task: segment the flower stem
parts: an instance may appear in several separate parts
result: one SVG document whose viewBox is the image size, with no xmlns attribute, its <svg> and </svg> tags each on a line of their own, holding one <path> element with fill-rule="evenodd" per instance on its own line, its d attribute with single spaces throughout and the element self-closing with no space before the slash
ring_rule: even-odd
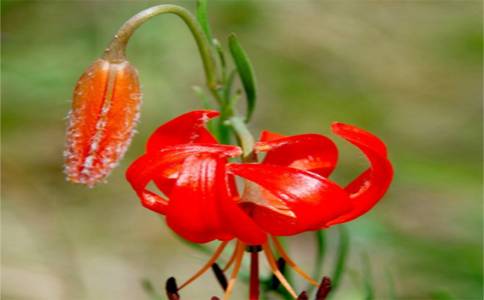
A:
<svg viewBox="0 0 484 300">
<path fill-rule="evenodd" d="M 175 5 L 159 5 L 147 9 L 140 12 L 134 16 L 121 26 L 117 33 L 111 41 L 102 58 L 114 63 L 125 61 L 127 43 L 132 35 L 138 27 L 148 20 L 158 15 L 168 13 L 176 14 L 186 23 L 193 35 L 196 41 L 203 63 L 208 87 L 211 91 L 216 90 L 218 83 L 215 60 L 209 43 L 203 30 L 194 16 L 187 10 L 182 7 Z"/>
</svg>

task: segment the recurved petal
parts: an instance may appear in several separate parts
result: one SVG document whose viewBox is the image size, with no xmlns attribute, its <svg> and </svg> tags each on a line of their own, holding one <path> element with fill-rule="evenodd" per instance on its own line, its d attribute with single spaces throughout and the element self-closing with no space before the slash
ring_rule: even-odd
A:
<svg viewBox="0 0 484 300">
<path fill-rule="evenodd" d="M 206 128 L 205 125 L 210 119 L 219 115 L 220 113 L 216 111 L 206 110 L 197 110 L 182 115 L 160 126 L 150 137 L 147 143 L 147 152 L 151 152 L 158 151 L 165 147 L 181 144 L 190 143 L 212 143 L 217 144 L 216 140 Z"/>
<path fill-rule="evenodd" d="M 156 194 L 146 190 L 147 184 L 152 180 L 157 180 L 158 187 L 167 195 L 169 195 L 178 176 L 179 171 L 183 162 L 190 156 L 202 153 L 208 153 L 221 158 L 234 157 L 241 154 L 241 150 L 238 146 L 233 146 L 213 144 L 181 144 L 181 145 L 166 147 L 162 150 L 158 152 L 148 153 L 143 155 L 133 162 L 127 171 L 126 175 L 127 179 L 142 201 L 144 203 L 153 199 L 151 196 Z"/>
<path fill-rule="evenodd" d="M 178 234 L 191 242 L 204 243 L 217 239 L 228 240 L 235 237 L 248 244 L 258 245 L 264 243 L 267 239 L 266 233 L 253 222 L 237 205 L 228 194 L 228 187 L 227 176 L 225 167 L 226 161 L 211 154 L 200 154 L 195 156 L 191 156 L 185 160 L 182 166 L 175 186 L 172 191 L 166 215 L 167 224 Z"/>
<path fill-rule="evenodd" d="M 69 117 L 69 122 L 65 155 L 66 159 L 66 173 L 70 181 L 91 186 L 103 180 L 117 164 L 124 154 L 131 140 L 136 122 L 139 116 L 139 110 L 141 102 L 141 96 L 137 73 L 133 66 L 127 61 L 113 63 L 100 59 L 92 64 L 81 77 L 78 82 L 74 93 L 72 107 Z"/>
<path fill-rule="evenodd" d="M 368 170 L 363 173 L 345 188 L 353 203 L 354 208 L 349 212 L 329 222 L 328 226 L 350 221 L 368 212 L 381 199 L 388 189 L 392 180 L 393 174 L 393 169 L 391 164 L 387 157 L 387 152 L 386 147 L 382 141 L 375 136 L 363 130 L 353 126 L 340 123 L 333 123 L 332 128 L 333 132 L 358 147 L 366 156 L 370 162 L 371 166 Z"/>
<path fill-rule="evenodd" d="M 272 133 L 266 132 L 262 136 L 263 141 L 256 143 L 255 150 L 262 152 L 268 151 L 263 163 L 264 164 L 281 165 L 293 168 L 309 171 L 320 175 L 326 177 L 330 175 L 336 165 L 338 157 L 338 152 L 334 143 L 325 136 L 316 134 L 305 134 L 286 137 Z"/>
<path fill-rule="evenodd" d="M 293 235 L 305 231 L 318 229 L 328 222 L 351 210 L 352 206 L 347 193 L 340 187 L 328 179 L 313 173 L 283 166 L 259 164 L 228 164 L 229 172 L 242 177 L 258 185 L 256 186 L 249 182 L 243 199 L 239 204 L 255 221 L 258 225 L 271 234 L 279 236 Z"/>
<path fill-rule="evenodd" d="M 259 142 L 269 142 L 277 140 L 283 138 L 287 137 L 287 136 L 275 133 L 268 131 L 262 131 L 261 136 L 259 140 Z"/>
</svg>

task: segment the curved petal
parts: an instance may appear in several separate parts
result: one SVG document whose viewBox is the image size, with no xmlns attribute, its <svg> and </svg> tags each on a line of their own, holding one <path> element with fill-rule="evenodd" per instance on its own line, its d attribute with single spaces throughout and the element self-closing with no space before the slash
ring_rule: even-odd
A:
<svg viewBox="0 0 484 300">
<path fill-rule="evenodd" d="M 268 151 L 263 163 L 264 164 L 281 165 L 312 172 L 320 175 L 326 177 L 330 175 L 336 165 L 338 157 L 338 152 L 334 143 L 325 136 L 316 134 L 307 134 L 285 137 L 268 132 L 264 132 L 261 139 L 266 141 L 259 141 L 255 146 L 256 151 Z"/>
<path fill-rule="evenodd" d="M 197 110 L 182 115 L 160 126 L 150 137 L 147 143 L 147 152 L 153 152 L 158 151 L 165 147 L 181 144 L 190 143 L 206 143 L 217 144 L 217 141 L 205 127 L 205 125 L 210 119 L 219 115 L 220 113 L 216 111 L 206 110 Z"/>
<path fill-rule="evenodd" d="M 383 196 L 388 189 L 393 177 L 393 169 L 391 164 L 387 158 L 387 152 L 386 147 L 382 141 L 375 136 L 363 130 L 356 127 L 339 123 L 333 123 L 332 128 L 333 132 L 358 147 L 367 157 L 371 163 L 371 167 L 348 185 L 345 189 L 352 200 L 354 206 L 353 210 L 329 222 L 328 226 L 350 221 L 357 218 L 370 210 Z"/>
<path fill-rule="evenodd" d="M 211 154 L 199 154 L 186 159 L 182 166 L 175 186 L 172 192 L 168 206 L 166 216 L 167 224 L 178 234 L 191 242 L 200 243 L 210 242 L 215 239 L 228 240 L 236 237 L 246 244 L 258 245 L 264 243 L 267 239 L 266 233 L 253 222 L 237 205 L 228 194 L 228 187 L 227 176 L 225 167 L 226 161 Z"/>
<path fill-rule="evenodd" d="M 239 204 L 255 221 L 258 225 L 271 234 L 279 236 L 291 235 L 310 230 L 315 230 L 320 228 L 329 221 L 351 210 L 352 206 L 347 193 L 340 187 L 326 178 L 313 173 L 283 166 L 256 164 L 229 164 L 227 168 L 229 172 L 249 180 L 258 185 L 247 182 L 246 193 L 243 199 Z"/>
<path fill-rule="evenodd" d="M 145 189 L 148 183 L 156 178 L 163 178 L 166 185 L 161 190 L 168 196 L 167 190 L 172 190 L 172 183 L 176 180 L 181 165 L 187 157 L 202 153 L 210 153 L 222 158 L 233 157 L 237 156 L 241 154 L 241 149 L 236 146 L 197 144 L 183 144 L 181 145 L 167 147 L 160 151 L 155 153 L 149 153 L 145 154 L 132 163 L 128 169 L 126 175 L 127 179 L 142 201 L 144 206 L 164 215 L 165 211 L 158 205 L 156 210 L 152 209 L 153 205 L 148 205 L 155 199 L 162 204 L 166 204 L 166 200 Z"/>
<path fill-rule="evenodd" d="M 283 138 L 287 137 L 287 136 L 275 133 L 268 131 L 262 131 L 261 136 L 259 140 L 259 142 L 269 142 L 277 140 Z"/>
</svg>

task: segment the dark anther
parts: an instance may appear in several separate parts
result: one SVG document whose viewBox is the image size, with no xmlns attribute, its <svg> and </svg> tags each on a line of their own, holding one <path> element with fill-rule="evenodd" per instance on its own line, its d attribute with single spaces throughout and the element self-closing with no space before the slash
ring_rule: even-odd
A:
<svg viewBox="0 0 484 300">
<path fill-rule="evenodd" d="M 220 300 L 218 297 L 214 296 L 210 299 L 213 300 Z"/>
<path fill-rule="evenodd" d="M 179 300 L 180 298 L 179 294 L 178 293 L 178 289 L 175 278 L 173 277 L 171 277 L 167 280 L 166 285 L 166 293 L 169 300 Z"/>
<path fill-rule="evenodd" d="M 279 270 L 283 275 L 285 272 L 286 263 L 285 261 L 282 257 L 277 260 L 278 271 Z M 280 282 L 278 278 L 274 275 L 273 274 L 271 288 L 272 290 L 276 290 L 280 284 Z"/>
<path fill-rule="evenodd" d="M 218 281 L 222 287 L 224 291 L 227 289 L 228 284 L 225 275 L 222 270 L 218 265 L 219 264 L 216 263 L 212 264 L 212 269 Z"/>
<path fill-rule="evenodd" d="M 304 291 L 298 296 L 297 300 L 308 300 L 308 295 L 306 291 Z"/>
<path fill-rule="evenodd" d="M 331 290 L 331 280 L 329 277 L 325 276 L 322 280 L 319 288 L 318 289 L 316 296 L 316 300 L 325 300 Z"/>
<path fill-rule="evenodd" d="M 260 245 L 246 245 L 245 251 L 250 253 L 251 252 L 258 252 L 262 251 L 262 246 Z"/>
</svg>

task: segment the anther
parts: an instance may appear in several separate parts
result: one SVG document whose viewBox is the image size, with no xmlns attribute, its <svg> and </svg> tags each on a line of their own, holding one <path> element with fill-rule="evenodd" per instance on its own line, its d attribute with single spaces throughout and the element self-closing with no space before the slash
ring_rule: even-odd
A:
<svg viewBox="0 0 484 300">
<path fill-rule="evenodd" d="M 304 291 L 298 296 L 297 300 L 308 300 L 308 295 L 306 291 Z"/>
<path fill-rule="evenodd" d="M 284 259 L 282 257 L 277 260 L 277 266 L 279 270 L 283 275 L 285 272 L 286 263 Z M 278 278 L 274 275 L 273 274 L 271 289 L 274 290 L 278 288 L 280 284 L 280 282 Z"/>
<path fill-rule="evenodd" d="M 166 293 L 169 300 L 179 300 L 180 298 L 179 294 L 178 293 L 178 289 L 175 278 L 173 277 L 171 277 L 167 280 L 166 285 Z"/>
<path fill-rule="evenodd" d="M 325 300 L 331 290 L 331 280 L 328 276 L 323 277 L 323 278 L 316 294 L 316 300 Z"/>
<path fill-rule="evenodd" d="M 213 263 L 215 264 L 212 264 L 212 269 L 217 279 L 224 291 L 227 289 L 228 282 L 224 273 L 217 263 Z"/>
</svg>

